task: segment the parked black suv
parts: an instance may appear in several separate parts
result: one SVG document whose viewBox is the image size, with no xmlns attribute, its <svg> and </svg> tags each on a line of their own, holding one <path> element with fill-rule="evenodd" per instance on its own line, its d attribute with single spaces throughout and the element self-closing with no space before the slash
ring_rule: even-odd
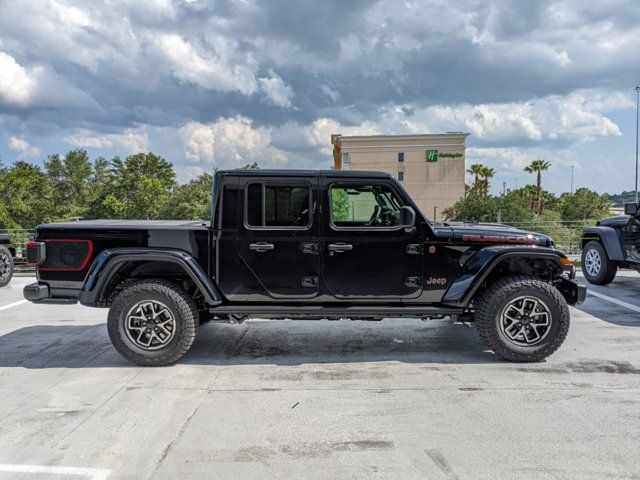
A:
<svg viewBox="0 0 640 480">
<path fill-rule="evenodd" d="M 569 329 L 569 305 L 583 302 L 587 290 L 574 282 L 575 269 L 548 237 L 497 224 L 457 223 L 429 223 L 401 185 L 387 174 L 374 172 L 239 170 L 217 172 L 213 185 L 212 222 L 99 220 L 41 225 L 36 229 L 36 241 L 28 245 L 28 261 L 37 267 L 38 282 L 24 288 L 25 298 L 37 303 L 81 303 L 88 306 L 109 308 L 108 331 L 115 348 L 126 358 L 141 365 L 162 365 L 174 362 L 188 352 L 201 322 L 214 319 L 238 324 L 248 318 L 333 319 L 343 318 L 377 320 L 387 317 L 441 318 L 446 315 L 475 320 L 480 339 L 504 360 L 535 361 L 547 357 L 563 343 Z"/>
<path fill-rule="evenodd" d="M 582 249 L 581 268 L 585 277 L 590 283 L 598 285 L 605 285 L 613 281 L 616 275 L 618 267 L 631 268 L 640 271 L 640 213 L 638 204 L 632 202 L 625 204 L 625 215 L 609 217 L 597 222 L 596 227 L 588 227 L 584 229 L 582 237 Z"/>
</svg>

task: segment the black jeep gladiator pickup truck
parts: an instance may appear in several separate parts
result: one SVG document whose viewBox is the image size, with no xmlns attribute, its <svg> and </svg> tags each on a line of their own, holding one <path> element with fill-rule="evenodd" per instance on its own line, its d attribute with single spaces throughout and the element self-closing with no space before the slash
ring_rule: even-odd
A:
<svg viewBox="0 0 640 480">
<path fill-rule="evenodd" d="M 27 250 L 29 263 L 36 265 L 38 282 L 24 287 L 24 297 L 36 303 L 72 303 L 109 308 L 108 331 L 114 347 L 126 358 L 141 365 L 164 365 L 177 361 L 189 350 L 201 322 L 211 320 L 239 323 L 250 317 L 277 319 L 350 319 L 377 320 L 387 317 L 453 318 L 474 320 L 481 340 L 501 358 L 514 361 L 537 361 L 553 353 L 564 342 L 570 323 L 568 305 L 583 302 L 587 291 L 574 282 L 575 269 L 550 238 L 497 224 L 433 223 L 426 220 L 402 186 L 388 174 L 374 172 L 239 170 L 217 172 L 213 187 L 211 222 L 98 220 L 40 225 Z"/>
</svg>

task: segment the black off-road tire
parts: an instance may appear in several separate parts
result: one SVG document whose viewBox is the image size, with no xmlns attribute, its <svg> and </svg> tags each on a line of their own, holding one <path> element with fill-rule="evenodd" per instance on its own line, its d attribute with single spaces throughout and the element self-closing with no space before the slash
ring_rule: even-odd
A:
<svg viewBox="0 0 640 480">
<path fill-rule="evenodd" d="M 8 285 L 12 278 L 13 274 L 14 267 L 13 258 L 11 253 L 9 249 L 4 246 L 0 246 L 0 288 Z"/>
<path fill-rule="evenodd" d="M 474 301 L 476 306 L 475 315 L 475 323 L 477 332 L 482 342 L 486 345 L 498 356 L 505 360 L 517 362 L 534 362 L 542 360 L 552 354 L 562 345 L 568 333 L 570 322 L 569 310 L 565 299 L 555 287 L 547 282 L 531 277 L 523 275 L 514 275 L 499 279 L 485 290 Z M 551 318 L 551 324 L 548 332 L 540 342 L 534 345 L 527 346 L 517 345 L 508 339 L 499 326 L 500 316 L 506 305 L 521 296 L 529 296 L 543 301 L 550 310 Z"/>
<path fill-rule="evenodd" d="M 130 361 L 142 366 L 159 366 L 168 365 L 176 362 L 187 353 L 195 339 L 199 322 L 199 314 L 197 306 L 192 297 L 175 283 L 160 279 L 150 279 L 131 283 L 115 297 L 108 315 L 108 331 L 112 344 L 119 353 Z M 127 335 L 125 331 L 125 322 L 129 310 L 139 302 L 145 300 L 160 302 L 168 308 L 175 320 L 175 333 L 165 346 L 156 350 L 145 350 L 134 343 Z"/>
<path fill-rule="evenodd" d="M 607 285 L 613 281 L 617 273 L 617 263 L 609 259 L 605 249 L 599 241 L 591 241 L 587 243 L 583 249 L 581 257 L 581 269 L 586 280 L 595 285 Z M 600 260 L 600 266 L 597 272 L 590 272 L 587 267 L 588 255 L 590 251 L 594 252 L 590 255 L 597 255 Z"/>
</svg>

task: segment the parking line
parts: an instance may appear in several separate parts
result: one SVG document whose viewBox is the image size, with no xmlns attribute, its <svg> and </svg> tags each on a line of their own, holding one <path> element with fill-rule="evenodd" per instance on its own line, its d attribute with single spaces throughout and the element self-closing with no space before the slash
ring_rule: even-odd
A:
<svg viewBox="0 0 640 480">
<path fill-rule="evenodd" d="M 24 473 L 56 475 L 75 476 L 81 476 L 88 477 L 92 480 L 106 480 L 112 472 L 110 470 L 89 468 L 54 466 L 28 465 L 20 464 L 0 464 L 0 472 Z"/>
<path fill-rule="evenodd" d="M 603 294 L 596 292 L 592 290 L 588 290 L 588 294 L 602 299 L 611 303 L 618 304 L 616 305 L 622 306 L 636 312 L 640 313 L 640 307 L 631 304 Z"/>
<path fill-rule="evenodd" d="M 0 306 L 0 311 L 8 309 L 28 302 L 28 300 L 24 299 L 22 300 L 8 304 L 9 305 Z"/>
</svg>

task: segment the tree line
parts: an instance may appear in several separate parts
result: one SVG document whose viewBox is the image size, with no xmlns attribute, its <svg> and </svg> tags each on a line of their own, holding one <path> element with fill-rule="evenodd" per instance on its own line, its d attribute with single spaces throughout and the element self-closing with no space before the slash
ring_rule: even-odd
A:
<svg viewBox="0 0 640 480">
<path fill-rule="evenodd" d="M 101 157 L 92 160 L 84 149 L 74 149 L 64 155 L 56 154 L 48 156 L 42 167 L 20 160 L 9 166 L 0 166 L 0 227 L 31 229 L 39 223 L 70 220 L 78 218 L 166 219 L 208 219 L 210 215 L 210 199 L 214 170 L 203 173 L 185 184 L 178 184 L 172 164 L 160 156 L 150 153 L 139 153 L 122 158 L 118 156 L 108 159 Z M 480 164 L 471 165 L 468 171 L 473 177 L 473 182 L 464 198 L 442 213 L 447 220 L 500 221 L 516 224 L 540 225 L 543 232 L 548 224 L 566 222 L 592 223 L 608 214 L 610 202 L 608 197 L 584 188 L 557 196 L 542 189 L 541 176 L 552 165 L 542 160 L 536 160 L 524 170 L 536 175 L 536 183 L 498 196 L 489 194 L 489 182 L 496 171 Z M 255 162 L 243 168 L 259 168 Z"/>
<path fill-rule="evenodd" d="M 560 242 L 575 238 L 583 225 L 593 224 L 598 220 L 610 215 L 611 199 L 605 194 L 600 194 L 587 188 L 578 188 L 574 193 L 566 192 L 558 196 L 542 188 L 542 173 L 550 169 L 551 164 L 543 160 L 535 160 L 523 169 L 527 172 L 535 175 L 535 184 L 494 195 L 489 194 L 489 180 L 493 175 L 493 169 L 486 170 L 482 164 L 472 164 L 467 173 L 474 175 L 474 179 L 465 196 L 449 208 L 443 211 L 443 215 L 446 220 L 459 220 L 485 222 L 505 222 L 529 230 L 548 234 Z"/>
<path fill-rule="evenodd" d="M 64 155 L 57 154 L 48 156 L 42 167 L 23 161 L 17 161 L 9 167 L 0 165 L 0 228 L 22 228 L 29 229 L 41 223 L 71 220 L 80 218 L 163 219 L 208 219 L 210 215 L 210 199 L 214 171 L 204 173 L 185 184 L 179 184 L 176 180 L 173 165 L 163 158 L 152 153 L 140 153 L 122 158 L 116 156 L 111 159 L 99 158 L 91 160 L 84 149 L 75 149 Z M 243 168 L 259 168 L 255 163 Z"/>
</svg>

